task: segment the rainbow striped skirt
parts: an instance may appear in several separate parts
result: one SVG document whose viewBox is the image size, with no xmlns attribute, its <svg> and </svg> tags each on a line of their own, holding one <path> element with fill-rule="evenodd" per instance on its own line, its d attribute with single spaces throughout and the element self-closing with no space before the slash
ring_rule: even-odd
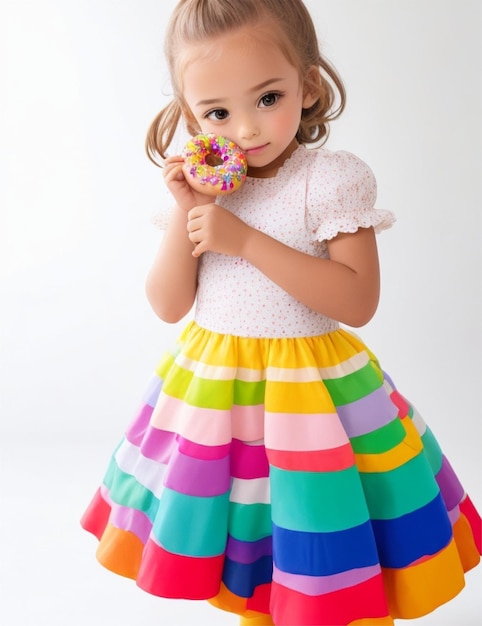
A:
<svg viewBox="0 0 482 626">
<path fill-rule="evenodd" d="M 218 607 L 248 617 L 268 612 L 277 626 L 391 625 L 394 618 L 418 618 L 453 598 L 464 587 L 464 572 L 475 566 L 480 559 L 481 521 L 429 428 L 380 368 L 374 356 L 357 337 L 342 329 L 317 337 L 256 339 L 219 334 L 206 330 L 191 321 L 173 350 L 164 355 L 146 392 L 138 413 L 115 451 L 102 484 L 82 518 L 82 526 L 99 538 L 97 558 L 109 570 L 134 579 L 148 593 L 171 598 L 208 599 Z"/>
</svg>

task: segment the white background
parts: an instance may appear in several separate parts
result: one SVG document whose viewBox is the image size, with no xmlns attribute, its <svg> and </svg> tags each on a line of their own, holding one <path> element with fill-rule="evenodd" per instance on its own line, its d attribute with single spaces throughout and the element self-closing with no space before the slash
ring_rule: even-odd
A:
<svg viewBox="0 0 482 626">
<path fill-rule="evenodd" d="M 94 560 L 95 540 L 79 529 L 78 520 L 102 476 L 110 454 L 134 411 L 144 385 L 161 352 L 177 335 L 181 326 L 166 326 L 153 315 L 144 296 L 144 280 L 161 235 L 149 222 L 160 206 L 161 173 L 144 156 L 143 141 L 149 122 L 166 102 L 169 88 L 161 49 L 166 20 L 176 2 L 169 0 L 0 0 L 0 160 L 0 349 L 1 489 L 0 622 L 6 626 L 129 625 L 235 624 L 237 620 L 205 604 L 159 600 L 139 591 L 134 584 L 104 571 Z M 467 490 L 482 510 L 481 483 L 481 200 L 482 144 L 481 121 L 481 6 L 479 0 L 311 0 L 306 2 L 318 27 L 324 51 L 342 74 L 348 90 L 348 110 L 334 126 L 327 147 L 348 149 L 369 162 L 379 183 L 378 207 L 395 211 L 398 224 L 379 238 L 383 285 L 380 307 L 374 320 L 358 332 L 373 349 L 401 389 L 417 406 L 437 436 Z M 468 587 L 454 602 L 414 624 L 480 625 L 479 572 L 468 575 Z"/>
</svg>

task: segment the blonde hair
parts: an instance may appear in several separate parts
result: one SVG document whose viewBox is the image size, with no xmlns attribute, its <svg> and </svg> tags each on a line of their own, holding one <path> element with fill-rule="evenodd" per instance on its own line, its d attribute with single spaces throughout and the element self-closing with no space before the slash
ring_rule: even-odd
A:
<svg viewBox="0 0 482 626">
<path fill-rule="evenodd" d="M 320 52 L 317 36 L 311 16 L 301 0 L 180 0 L 171 16 L 166 35 L 164 49 L 170 75 L 174 98 L 155 118 L 149 128 L 146 139 L 146 151 L 149 158 L 156 164 L 163 159 L 181 120 L 184 119 L 188 133 L 193 135 L 199 132 L 183 99 L 179 65 L 186 47 L 221 36 L 232 30 L 268 20 L 272 21 L 279 27 L 272 30 L 280 49 L 287 59 L 298 71 L 307 91 L 316 97 L 315 104 L 307 109 L 303 109 L 299 128 L 296 137 L 299 143 L 307 144 L 324 143 L 328 137 L 329 123 L 340 115 L 345 107 L 346 97 L 344 86 L 336 71 Z M 314 66 L 319 68 L 319 77 L 309 70 Z"/>
</svg>

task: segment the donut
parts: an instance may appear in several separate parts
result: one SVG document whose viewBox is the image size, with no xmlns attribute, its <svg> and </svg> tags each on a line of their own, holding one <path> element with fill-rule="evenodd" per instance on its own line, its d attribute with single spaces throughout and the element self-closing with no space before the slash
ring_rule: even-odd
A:
<svg viewBox="0 0 482 626">
<path fill-rule="evenodd" d="M 183 171 L 188 183 L 196 190 L 207 195 L 226 195 L 234 192 L 242 185 L 247 175 L 247 160 L 241 149 L 232 141 L 222 136 L 211 133 L 206 134 L 198 134 L 187 142 L 182 152 L 184 160 Z"/>
</svg>

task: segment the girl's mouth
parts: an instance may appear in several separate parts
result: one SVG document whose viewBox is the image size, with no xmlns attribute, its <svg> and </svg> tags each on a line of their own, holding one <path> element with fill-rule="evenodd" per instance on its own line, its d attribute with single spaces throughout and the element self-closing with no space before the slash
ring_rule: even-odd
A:
<svg viewBox="0 0 482 626">
<path fill-rule="evenodd" d="M 264 145 L 257 146 L 244 150 L 245 154 L 248 155 L 254 155 L 259 153 L 266 148 L 268 144 L 264 144 Z"/>
</svg>

